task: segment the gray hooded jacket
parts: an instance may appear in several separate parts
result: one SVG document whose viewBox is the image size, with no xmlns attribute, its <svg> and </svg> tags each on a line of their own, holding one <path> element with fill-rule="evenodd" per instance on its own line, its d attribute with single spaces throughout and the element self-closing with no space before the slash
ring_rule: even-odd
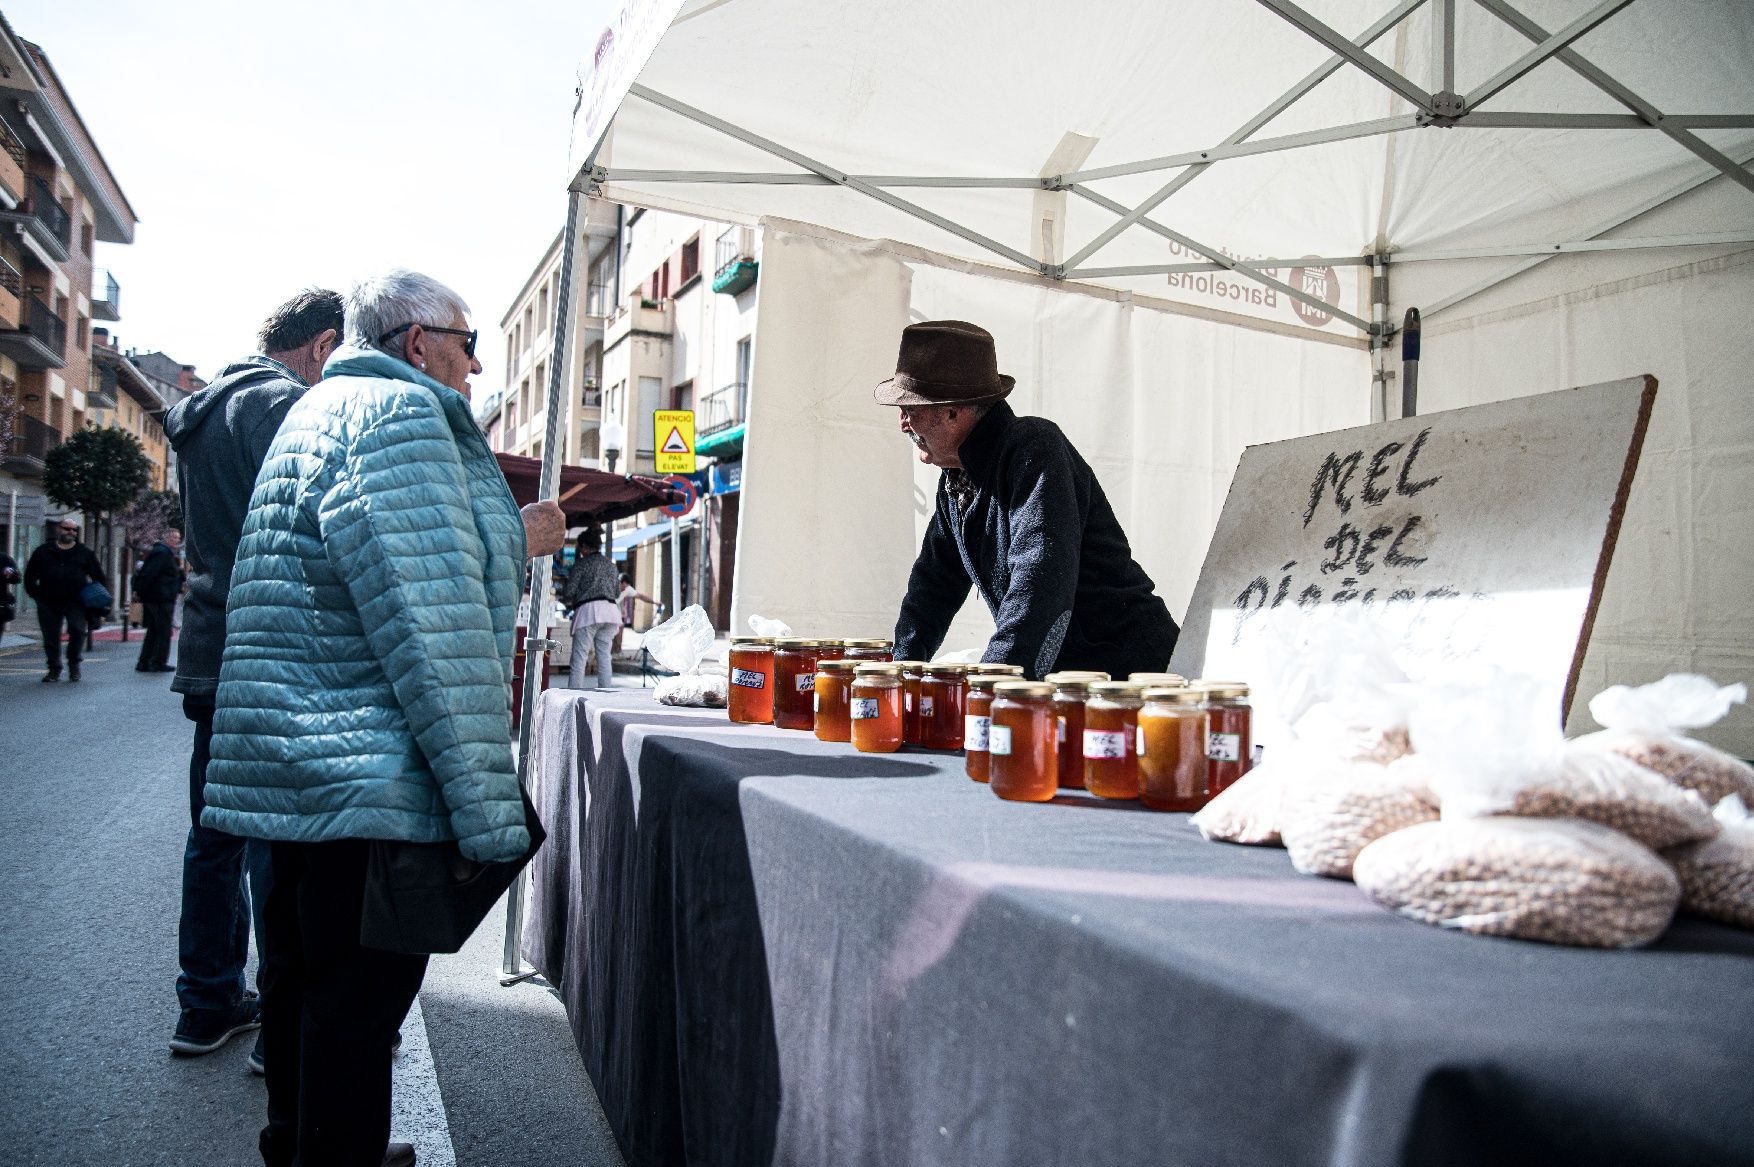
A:
<svg viewBox="0 0 1754 1167">
<path fill-rule="evenodd" d="M 270 446 L 290 407 L 309 389 L 287 366 L 260 354 L 227 366 L 216 380 L 172 409 L 166 419 L 166 432 L 178 458 L 178 474 L 189 576 L 173 691 L 210 697 L 217 689 L 225 635 L 227 601 L 234 562 L 255 481 Z"/>
</svg>

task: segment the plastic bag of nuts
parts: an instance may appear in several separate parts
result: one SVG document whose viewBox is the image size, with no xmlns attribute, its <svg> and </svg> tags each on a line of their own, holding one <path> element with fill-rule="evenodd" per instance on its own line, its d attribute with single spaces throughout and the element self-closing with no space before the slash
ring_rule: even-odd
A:
<svg viewBox="0 0 1754 1167">
<path fill-rule="evenodd" d="M 1657 682 L 1638 687 L 1614 686 L 1600 693 L 1588 704 L 1592 715 L 1606 730 L 1576 739 L 1574 747 L 1617 753 L 1686 788 L 1697 791 L 1709 807 L 1732 795 L 1754 807 L 1754 769 L 1741 760 L 1685 735 L 1682 730 L 1702 728 L 1717 723 L 1733 704 L 1746 702 L 1747 690 L 1743 684 L 1718 687 L 1711 679 L 1696 674 L 1673 674 Z"/>
<path fill-rule="evenodd" d="M 1572 945 L 1610 948 L 1643 946 L 1657 939 L 1670 924 L 1681 895 L 1677 873 L 1647 848 L 1604 826 L 1579 820 L 1485 817 L 1425 823 L 1394 832 L 1370 844 L 1356 857 L 1354 882 L 1376 902 L 1421 922 L 1477 933 Z"/>
<path fill-rule="evenodd" d="M 1216 796 L 1189 820 L 1207 840 L 1252 845 L 1281 845 L 1280 814 L 1281 801 L 1288 784 L 1295 779 L 1297 762 L 1276 749 L 1274 758 L 1262 762 Z"/>
<path fill-rule="evenodd" d="M 1417 755 L 1405 755 L 1387 766 L 1358 761 L 1287 788 L 1281 808 L 1281 833 L 1293 865 L 1302 873 L 1345 879 L 1352 878 L 1354 860 L 1367 845 L 1387 834 L 1439 818 L 1439 805 L 1430 785 L 1429 764 Z"/>
<path fill-rule="evenodd" d="M 1732 795 L 1720 803 L 1714 813 L 1723 830 L 1711 840 L 1682 847 L 1666 853 L 1681 882 L 1683 911 L 1754 930 L 1754 820 L 1739 796 Z"/>
<path fill-rule="evenodd" d="M 1713 837 L 1720 829 L 1709 808 L 1696 792 L 1680 787 L 1618 753 L 1578 747 L 1568 742 L 1559 772 L 1537 778 L 1516 792 L 1506 813 L 1529 817 L 1580 818 L 1613 828 L 1656 851 Z"/>
</svg>

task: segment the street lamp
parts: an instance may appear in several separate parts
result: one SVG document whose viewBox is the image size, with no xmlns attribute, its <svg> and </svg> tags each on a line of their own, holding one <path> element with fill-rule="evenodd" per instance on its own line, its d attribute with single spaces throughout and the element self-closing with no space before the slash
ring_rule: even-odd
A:
<svg viewBox="0 0 1754 1167">
<path fill-rule="evenodd" d="M 600 430 L 600 438 L 602 450 L 607 463 L 607 472 L 614 473 L 617 460 L 626 440 L 625 426 L 617 419 L 611 418 L 602 423 Z M 614 522 L 612 518 L 605 523 L 605 544 L 611 564 L 615 562 L 613 532 Z"/>
</svg>

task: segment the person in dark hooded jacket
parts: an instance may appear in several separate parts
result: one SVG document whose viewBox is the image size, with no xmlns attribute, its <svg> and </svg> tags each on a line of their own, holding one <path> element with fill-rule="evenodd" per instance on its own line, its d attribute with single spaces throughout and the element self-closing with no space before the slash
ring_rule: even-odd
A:
<svg viewBox="0 0 1754 1167">
<path fill-rule="evenodd" d="M 81 678 L 82 657 L 88 630 L 86 609 L 81 594 L 88 581 L 108 586 L 108 579 L 94 552 L 79 540 L 80 524 L 72 518 L 65 518 L 57 525 L 55 541 L 41 544 L 28 559 L 23 580 L 26 593 L 36 601 L 47 666 L 44 682 L 56 682 L 62 670 L 61 639 L 64 625 L 67 636 L 68 681 L 77 683 Z"/>
<path fill-rule="evenodd" d="M 260 912 L 268 880 L 269 846 L 200 825 L 231 576 L 255 478 L 287 411 L 318 380 L 343 328 L 343 302 L 333 290 L 307 290 L 273 311 L 258 335 L 262 353 L 227 366 L 213 382 L 174 407 L 166 418 L 166 433 L 177 455 L 189 584 L 172 689 L 184 695 L 184 713 L 196 726 L 189 774 L 191 825 L 184 858 L 177 992 L 181 1013 L 169 1048 L 185 1056 L 212 1052 L 236 1034 L 259 1026 L 259 1001 L 245 989 L 244 974 L 252 916 L 261 948 Z M 252 1068 L 261 1071 L 259 1051 L 251 1055 Z M 246 894 L 245 869 L 252 887 Z"/>
<path fill-rule="evenodd" d="M 903 332 L 896 375 L 874 391 L 879 404 L 899 407 L 902 432 L 917 445 L 921 462 L 942 467 L 935 512 L 910 576 L 895 632 L 895 659 L 931 660 L 972 586 L 977 587 L 997 626 L 982 660 L 1021 666 L 1034 679 L 1059 670 L 1099 670 L 1116 677 L 1166 669 L 1180 631 L 1149 577 L 1132 556 L 1128 540 L 1091 469 L 1056 424 L 1044 418 L 1018 416 L 1004 400 L 1016 382 L 998 373 L 994 340 L 985 330 L 964 321 L 931 321 L 908 326 Z"/>
</svg>

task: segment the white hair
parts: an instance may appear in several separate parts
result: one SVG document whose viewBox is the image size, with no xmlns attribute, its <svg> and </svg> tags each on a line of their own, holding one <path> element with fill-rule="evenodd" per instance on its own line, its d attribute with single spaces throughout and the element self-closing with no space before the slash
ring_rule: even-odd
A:
<svg viewBox="0 0 1754 1167">
<path fill-rule="evenodd" d="M 467 318 L 470 309 L 459 295 L 443 284 L 421 273 L 398 268 L 360 280 L 347 295 L 345 316 L 348 343 L 357 347 L 375 349 L 399 356 L 402 351 L 402 337 L 394 338 L 387 346 L 380 344 L 380 337 L 407 324 L 442 328 L 451 327 L 458 318 Z"/>
</svg>

